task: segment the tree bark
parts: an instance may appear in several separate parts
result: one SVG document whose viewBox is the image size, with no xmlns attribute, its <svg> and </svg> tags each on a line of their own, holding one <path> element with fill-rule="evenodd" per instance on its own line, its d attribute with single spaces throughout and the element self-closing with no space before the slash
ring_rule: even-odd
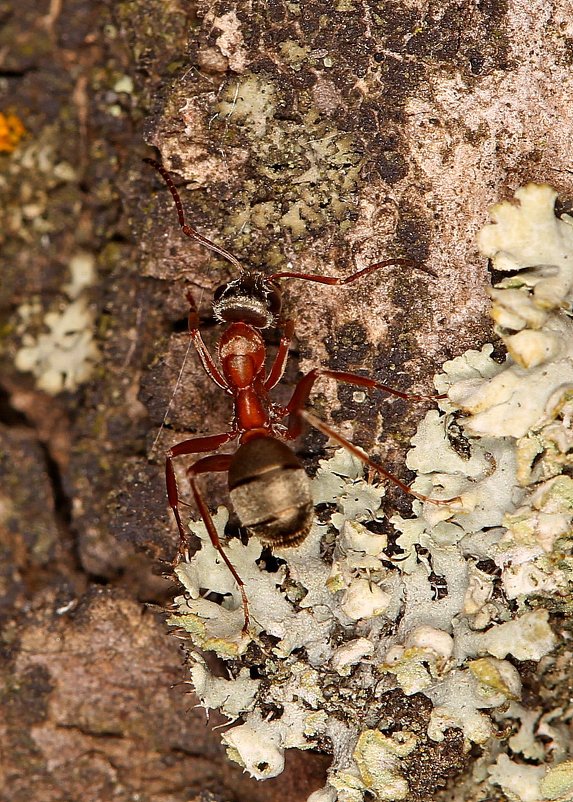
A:
<svg viewBox="0 0 573 802">
<path fill-rule="evenodd" d="M 81 800 L 255 800 L 303 800 L 322 784 L 328 757 L 305 753 L 290 755 L 285 775 L 261 785 L 227 762 L 216 732 L 181 685 L 188 677 L 177 645 L 154 610 L 167 605 L 175 587 L 168 575 L 178 537 L 164 500 L 162 452 L 195 432 L 214 433 L 227 429 L 230 409 L 191 353 L 177 382 L 187 348 L 185 288 L 197 297 L 209 347 L 214 349 L 222 327 L 209 324 L 211 294 L 235 269 L 181 235 L 170 194 L 141 160 L 153 148 L 176 177 L 189 223 L 255 269 L 343 276 L 381 259 L 407 257 L 430 269 L 391 268 L 344 288 L 286 281 L 285 309 L 296 321 L 296 348 L 277 399 L 288 399 L 298 373 L 317 366 L 363 372 L 405 391 L 432 392 L 432 375 L 444 361 L 490 339 L 487 268 L 473 241 L 490 205 L 528 181 L 551 182 L 565 199 L 571 193 L 571 5 L 565 2 L 451 3 L 393 2 L 199 2 L 140 0 L 125 3 L 20 1 L 1 4 L 0 127 L 14 114 L 26 130 L 0 139 L 1 347 L 0 435 L 2 443 L 0 507 L 3 718 L 1 799 Z M 311 401 L 319 414 L 405 479 L 404 454 L 423 408 L 323 382 Z M 32 374 L 17 369 L 22 349 L 37 349 L 42 333 L 80 298 L 83 321 L 99 353 L 76 382 L 67 371 L 55 396 L 39 388 L 46 365 Z M 308 433 L 300 446 L 310 469 L 325 452 L 324 437 Z M 225 486 L 215 481 L 206 484 L 210 506 L 227 500 Z M 408 511 L 408 498 L 390 492 L 388 513 Z M 441 784 L 433 774 L 419 794 Z"/>
</svg>

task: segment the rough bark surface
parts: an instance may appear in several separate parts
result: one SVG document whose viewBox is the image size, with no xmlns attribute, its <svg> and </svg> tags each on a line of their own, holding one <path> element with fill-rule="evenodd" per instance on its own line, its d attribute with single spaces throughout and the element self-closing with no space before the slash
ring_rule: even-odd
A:
<svg viewBox="0 0 573 802">
<path fill-rule="evenodd" d="M 0 731 L 0 800 L 129 800 L 227 802 L 282 799 L 297 802 L 322 785 L 328 757 L 306 753 L 290 755 L 284 776 L 260 785 L 227 762 L 218 737 L 189 693 L 181 651 L 155 610 L 168 604 L 174 588 L 167 578 L 177 538 L 164 501 L 162 450 L 193 433 L 223 431 L 230 409 L 191 355 L 178 388 L 175 384 L 187 349 L 184 289 L 190 285 L 199 301 L 211 347 L 221 330 L 208 319 L 211 294 L 233 270 L 181 236 L 169 194 L 142 161 L 151 144 L 178 178 L 189 220 L 202 232 L 260 270 L 292 269 L 340 275 L 381 259 L 399 255 L 426 263 L 436 275 L 395 268 L 343 289 L 291 281 L 285 304 L 296 321 L 297 347 L 278 398 L 287 398 L 298 373 L 320 364 L 335 369 L 361 370 L 401 389 L 431 390 L 431 375 L 444 360 L 491 338 L 487 314 L 487 269 L 473 241 L 490 205 L 530 180 L 553 183 L 564 198 L 571 194 L 570 151 L 573 39 L 570 2 L 335 2 L 186 2 L 179 0 L 0 2 L 0 114 L 17 116 L 26 130 L 19 143 L 0 144 L 0 472 L 0 580 L 2 720 Z M 59 314 L 70 304 L 70 266 L 78 256 L 94 265 L 97 278 L 84 287 L 100 357 L 89 380 L 53 397 L 15 366 L 20 350 L 46 331 L 46 313 Z M 403 454 L 421 409 L 323 382 L 312 400 L 314 409 L 404 477 Z M 418 799 L 436 798 L 442 779 L 429 762 L 408 777 Z M 307 434 L 300 449 L 310 468 L 324 452 L 324 438 Z M 226 497 L 223 485 L 208 481 L 205 486 L 212 506 Z M 409 501 L 398 493 L 389 493 L 389 509 L 406 513 Z M 446 761 L 464 769 L 459 741 Z M 154 442 L 168 408 L 168 424 Z"/>
</svg>

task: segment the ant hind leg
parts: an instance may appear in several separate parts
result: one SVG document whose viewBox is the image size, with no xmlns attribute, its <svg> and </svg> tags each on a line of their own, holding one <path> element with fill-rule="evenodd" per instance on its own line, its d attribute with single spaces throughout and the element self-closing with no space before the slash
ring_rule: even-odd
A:
<svg viewBox="0 0 573 802">
<path fill-rule="evenodd" d="M 373 461 L 351 442 L 327 424 L 306 410 L 298 410 L 297 415 L 328 437 L 332 439 L 347 450 L 364 464 L 397 486 L 405 493 L 421 501 L 441 506 L 448 506 L 455 503 L 460 503 L 461 500 L 459 496 L 447 499 L 435 499 L 414 491 L 405 483 L 381 466 Z"/>
<path fill-rule="evenodd" d="M 224 551 L 210 511 L 197 482 L 197 476 L 208 473 L 217 472 L 228 472 L 233 455 L 227 454 L 207 456 L 199 460 L 187 469 L 187 473 L 194 499 L 206 528 L 212 545 L 219 553 L 222 559 L 234 578 L 241 594 L 244 617 L 243 634 L 247 632 L 250 622 L 249 605 L 243 581 Z"/>
</svg>

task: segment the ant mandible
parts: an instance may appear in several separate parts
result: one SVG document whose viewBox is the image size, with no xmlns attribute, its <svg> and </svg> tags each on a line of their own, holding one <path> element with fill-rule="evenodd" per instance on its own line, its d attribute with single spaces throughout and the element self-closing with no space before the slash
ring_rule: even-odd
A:
<svg viewBox="0 0 573 802">
<path fill-rule="evenodd" d="M 173 466 L 174 457 L 217 451 L 226 444 L 237 439 L 239 445 L 234 453 L 214 454 L 199 458 L 186 470 L 192 493 L 212 543 L 231 572 L 240 589 L 244 614 L 244 633 L 249 627 L 249 606 L 243 582 L 223 549 L 209 509 L 197 482 L 199 475 L 217 472 L 227 472 L 231 502 L 242 525 L 265 544 L 277 547 L 294 547 L 301 543 L 309 532 L 313 516 L 313 503 L 308 475 L 287 442 L 299 438 L 305 421 L 345 448 L 370 468 L 419 500 L 439 504 L 450 504 L 454 499 L 437 500 L 418 493 L 372 460 L 345 438 L 304 408 L 317 378 L 323 377 L 369 389 L 379 389 L 404 399 L 434 401 L 436 397 L 403 393 L 372 379 L 349 372 L 315 368 L 299 380 L 286 407 L 270 401 L 269 393 L 279 382 L 284 372 L 294 329 L 293 320 L 281 318 L 282 297 L 279 283 L 281 279 L 298 279 L 330 285 L 347 285 L 384 267 L 397 265 L 432 271 L 408 259 L 398 258 L 378 262 L 343 278 L 286 271 L 267 276 L 258 270 L 244 268 L 233 254 L 204 237 L 186 223 L 180 196 L 170 175 L 160 163 L 151 159 L 143 159 L 162 176 L 174 200 L 182 233 L 230 261 L 239 271 L 239 276 L 218 288 L 214 293 L 213 312 L 217 321 L 228 325 L 220 338 L 217 349 L 218 366 L 209 352 L 200 334 L 198 310 L 191 292 L 187 290 L 189 334 L 205 371 L 214 383 L 232 398 L 234 407 L 231 427 L 224 433 L 191 438 L 173 446 L 166 454 L 166 482 L 168 499 L 177 523 L 180 539 L 179 555 L 186 554 L 188 539 L 181 520 L 179 494 Z M 266 346 L 259 331 L 276 326 L 282 332 L 278 349 L 270 370 L 266 371 Z"/>
</svg>

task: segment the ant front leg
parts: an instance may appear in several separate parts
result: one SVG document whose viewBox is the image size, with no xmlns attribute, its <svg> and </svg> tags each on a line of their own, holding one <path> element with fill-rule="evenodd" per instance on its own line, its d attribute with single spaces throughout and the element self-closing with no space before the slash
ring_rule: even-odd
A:
<svg viewBox="0 0 573 802">
<path fill-rule="evenodd" d="M 221 455 L 213 455 L 202 458 L 187 469 L 187 473 L 195 501 L 207 530 L 213 547 L 217 550 L 237 583 L 242 599 L 244 618 L 243 633 L 247 632 L 250 620 L 248 601 L 243 582 L 236 570 L 223 549 L 209 509 L 199 488 L 196 477 L 202 474 L 217 472 L 228 472 L 233 457 L 230 453 Z"/>
<path fill-rule="evenodd" d="M 227 392 L 230 392 L 227 383 L 217 367 L 202 338 L 199 328 L 199 317 L 194 298 L 190 290 L 186 291 L 186 298 L 189 304 L 188 321 L 188 326 L 189 334 L 205 371 L 215 384 Z"/>
<path fill-rule="evenodd" d="M 280 342 L 273 364 L 264 382 L 264 387 L 267 392 L 273 389 L 281 379 L 285 369 L 290 346 L 294 332 L 294 321 L 291 319 L 286 319 L 282 325 L 282 330 Z"/>
<path fill-rule="evenodd" d="M 180 556 L 186 553 L 188 538 L 182 523 L 179 510 L 179 494 L 173 464 L 173 458 L 184 455 L 191 455 L 209 451 L 215 451 L 236 436 L 234 431 L 215 435 L 189 439 L 175 445 L 166 453 L 166 483 L 168 499 L 178 526 L 180 540 L 179 551 Z"/>
</svg>

